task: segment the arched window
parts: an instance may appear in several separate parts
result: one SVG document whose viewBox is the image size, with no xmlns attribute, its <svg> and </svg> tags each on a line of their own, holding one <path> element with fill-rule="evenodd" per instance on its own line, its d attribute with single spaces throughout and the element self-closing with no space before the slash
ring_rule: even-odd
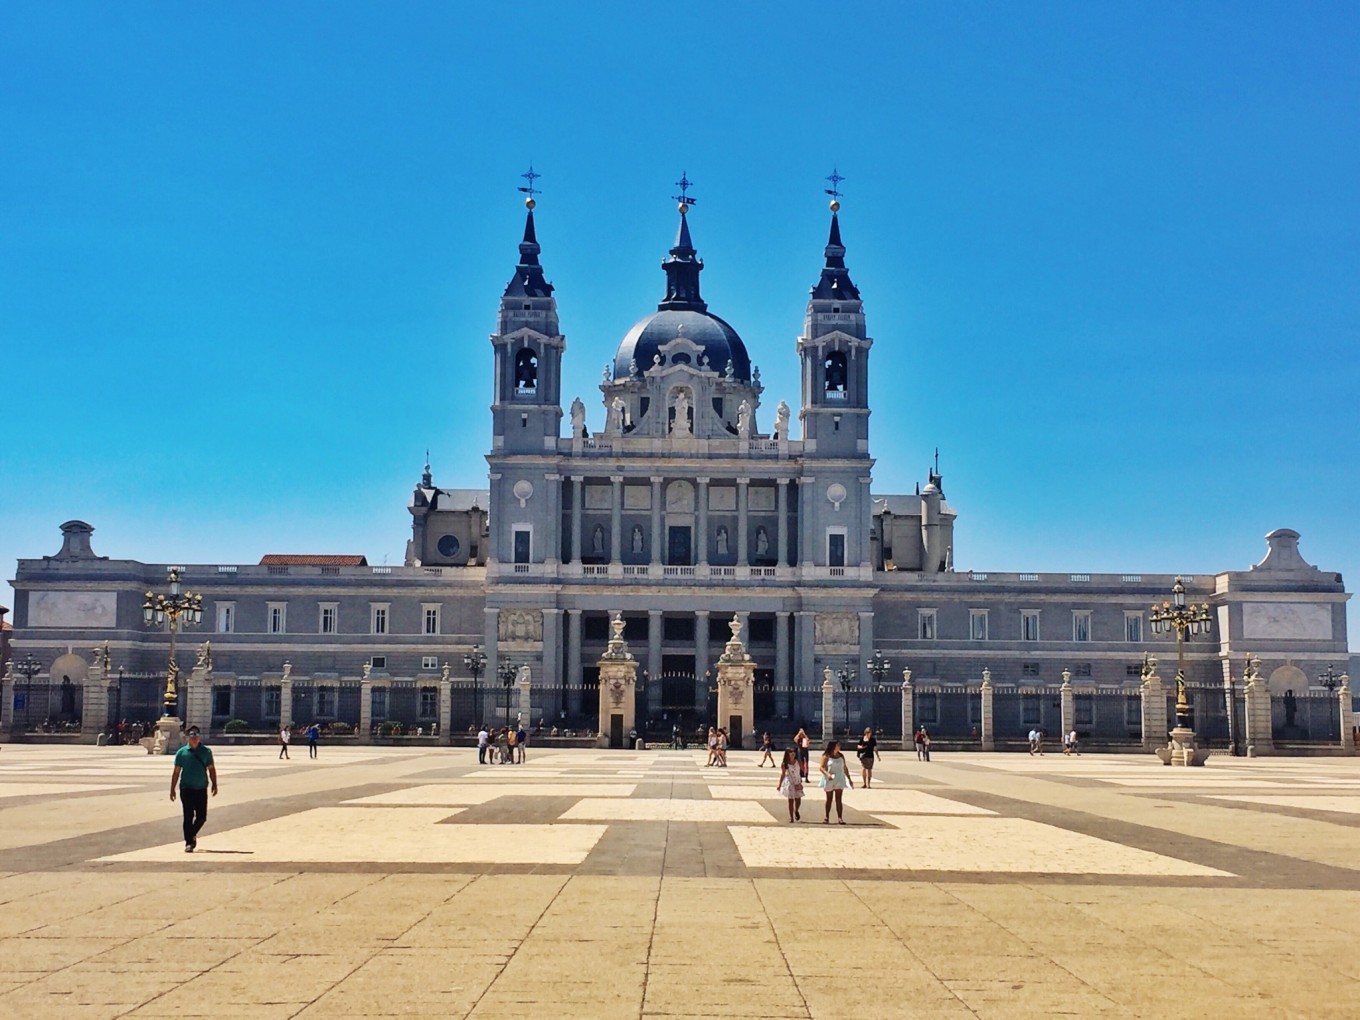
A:
<svg viewBox="0 0 1360 1020">
<path fill-rule="evenodd" d="M 836 351 L 827 355 L 824 364 L 825 390 L 828 394 L 833 393 L 843 395 L 847 388 L 847 360 L 844 352 Z"/>
<path fill-rule="evenodd" d="M 536 389 L 537 381 L 537 356 L 535 351 L 530 348 L 523 348 L 516 354 L 514 372 L 514 385 L 516 390 L 525 391 L 531 391 Z"/>
</svg>

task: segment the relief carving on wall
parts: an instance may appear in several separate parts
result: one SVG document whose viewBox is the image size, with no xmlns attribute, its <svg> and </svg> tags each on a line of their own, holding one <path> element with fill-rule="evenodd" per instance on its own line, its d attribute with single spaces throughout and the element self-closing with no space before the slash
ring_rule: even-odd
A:
<svg viewBox="0 0 1360 1020">
<path fill-rule="evenodd" d="M 512 610 L 499 613 L 498 634 L 500 640 L 512 642 L 534 642 L 542 640 L 542 618 L 540 612 Z"/>
<path fill-rule="evenodd" d="M 815 624 L 815 644 L 819 646 L 826 645 L 857 645 L 859 641 L 859 620 L 857 615 L 852 613 L 824 613 L 816 615 Z"/>
</svg>

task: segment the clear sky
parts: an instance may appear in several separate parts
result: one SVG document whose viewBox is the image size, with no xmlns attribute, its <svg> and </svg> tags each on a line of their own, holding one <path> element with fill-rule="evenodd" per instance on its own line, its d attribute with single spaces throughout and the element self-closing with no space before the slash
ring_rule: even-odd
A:
<svg viewBox="0 0 1360 1020">
<path fill-rule="evenodd" d="M 599 374 L 624 332 L 662 297 L 660 261 L 675 234 L 674 181 L 687 170 L 699 202 L 691 221 L 709 307 L 741 332 L 766 385 L 763 430 L 779 398 L 798 406 L 796 338 L 827 234 L 825 175 L 844 174 L 843 235 L 874 339 L 871 430 L 877 492 L 911 492 L 939 446 L 946 496 L 959 513 L 955 565 L 974 570 L 1204 572 L 1245 568 L 1262 557 L 1267 530 L 1294 527 L 1309 562 L 1360 579 L 1360 453 L 1355 398 L 1360 379 L 1360 7 L 1352 3 L 590 3 L 7 3 L 0 12 L 0 375 L 4 379 L 0 565 L 56 552 L 63 520 L 90 521 L 97 553 L 156 562 L 255 562 L 266 552 L 354 552 L 400 564 L 410 527 L 405 505 L 428 446 L 438 485 L 484 487 L 490 422 L 490 331 L 523 224 L 519 173 L 540 170 L 539 238 L 567 337 L 564 402 L 580 394 L 600 427 Z M 1351 648 L 1360 647 L 1360 612 L 1351 608 Z"/>
</svg>

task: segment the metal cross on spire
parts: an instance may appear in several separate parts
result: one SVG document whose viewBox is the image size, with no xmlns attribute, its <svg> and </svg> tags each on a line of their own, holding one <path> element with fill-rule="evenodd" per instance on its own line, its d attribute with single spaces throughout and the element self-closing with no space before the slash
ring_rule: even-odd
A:
<svg viewBox="0 0 1360 1020">
<path fill-rule="evenodd" d="M 833 173 L 824 179 L 832 184 L 832 188 L 824 189 L 825 193 L 835 199 L 842 197 L 842 193 L 838 189 L 839 184 L 847 178 L 839 174 L 837 169 L 833 167 Z"/>
<path fill-rule="evenodd" d="M 687 178 L 687 173 L 682 170 L 682 175 L 679 181 L 674 184 L 681 189 L 681 196 L 673 196 L 673 200 L 678 202 L 685 206 L 692 206 L 697 204 L 697 200 L 687 196 L 687 190 L 695 184 Z"/>
<path fill-rule="evenodd" d="M 517 190 L 528 195 L 532 198 L 535 194 L 542 193 L 541 190 L 535 188 L 534 184 L 542 175 L 534 171 L 531 163 L 527 172 L 519 176 L 529 181 L 528 187 L 518 187 Z"/>
</svg>

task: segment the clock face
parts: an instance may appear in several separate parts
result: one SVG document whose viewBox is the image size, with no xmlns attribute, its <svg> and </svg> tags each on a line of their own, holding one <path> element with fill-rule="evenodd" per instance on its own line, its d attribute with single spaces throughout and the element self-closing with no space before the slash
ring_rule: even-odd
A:
<svg viewBox="0 0 1360 1020">
<path fill-rule="evenodd" d="M 437 548 L 439 553 L 446 558 L 453 558 L 458 555 L 460 548 L 460 543 L 456 536 L 450 534 L 442 536 L 438 541 Z"/>
</svg>

